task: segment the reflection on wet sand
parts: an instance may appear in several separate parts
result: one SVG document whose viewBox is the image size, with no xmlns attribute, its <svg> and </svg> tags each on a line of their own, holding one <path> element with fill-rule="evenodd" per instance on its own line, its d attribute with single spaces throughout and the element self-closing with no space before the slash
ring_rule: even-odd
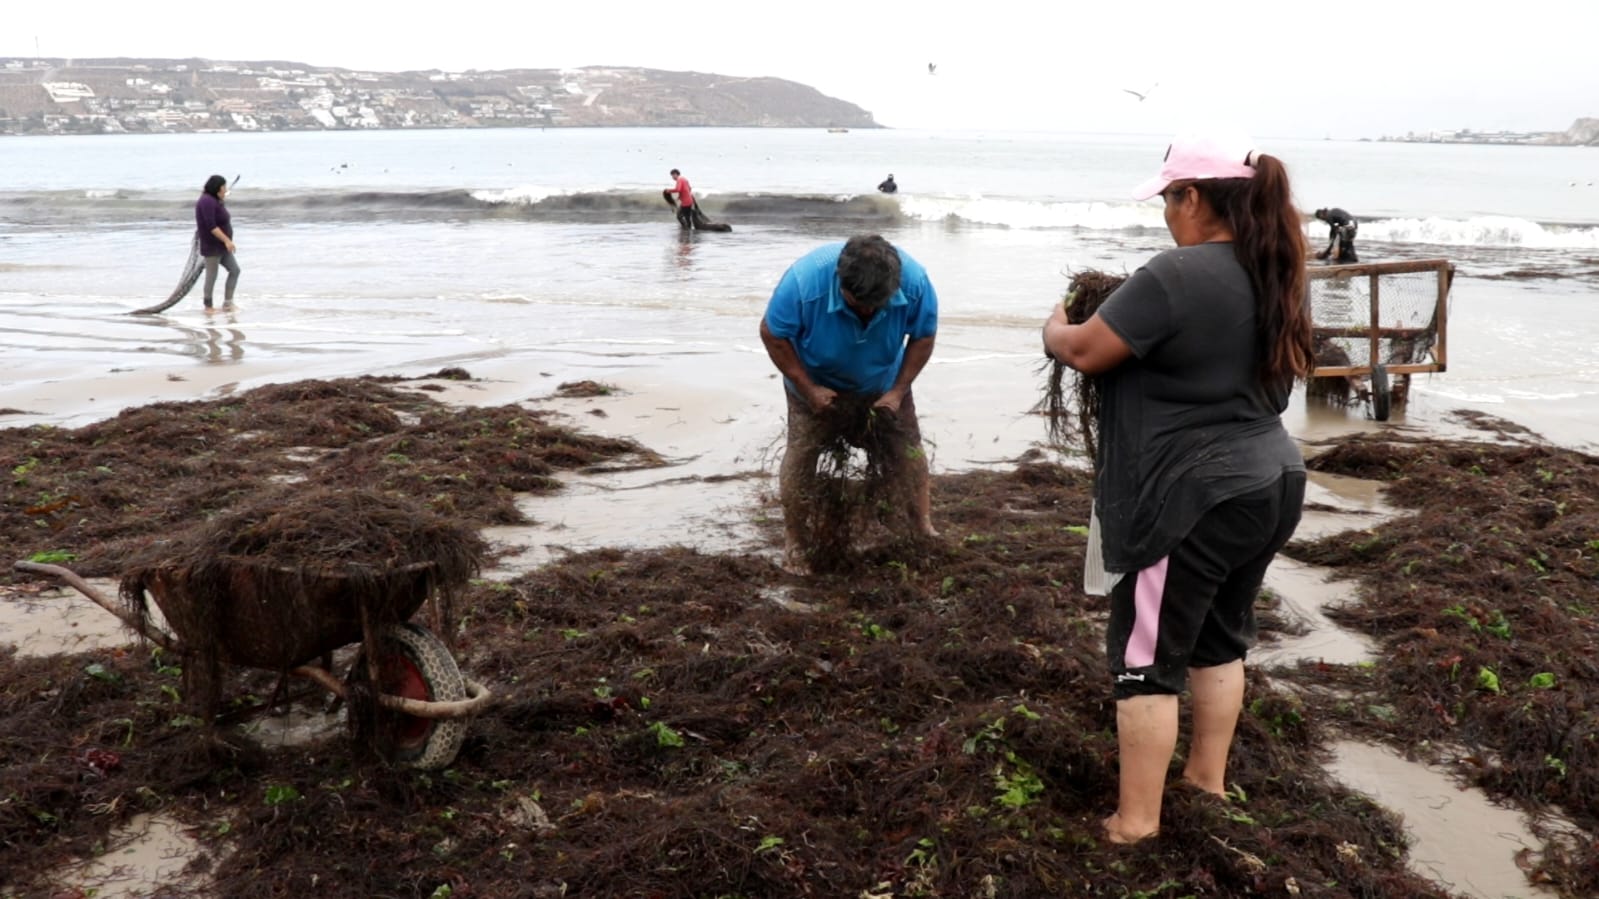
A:
<svg viewBox="0 0 1599 899">
<path fill-rule="evenodd" d="M 221 329 L 212 327 L 202 329 L 179 327 L 184 336 L 184 353 L 204 360 L 208 363 L 232 363 L 241 361 L 245 355 L 246 338 L 244 332 L 236 328 Z"/>
<path fill-rule="evenodd" d="M 673 265 L 678 269 L 680 274 L 691 274 L 695 267 L 694 253 L 697 246 L 697 233 L 691 230 L 681 230 L 671 256 Z"/>
<path fill-rule="evenodd" d="M 1541 842 L 1531 835 L 1522 814 L 1494 804 L 1478 789 L 1463 789 L 1449 774 L 1409 761 L 1389 749 L 1358 742 L 1346 741 L 1334 744 L 1330 773 L 1350 788 L 1370 796 L 1381 805 L 1400 814 L 1413 841 L 1409 851 L 1410 869 L 1466 896 L 1487 899 L 1556 896 L 1554 891 L 1530 883 L 1514 859 L 1522 849 L 1540 850 Z"/>
</svg>

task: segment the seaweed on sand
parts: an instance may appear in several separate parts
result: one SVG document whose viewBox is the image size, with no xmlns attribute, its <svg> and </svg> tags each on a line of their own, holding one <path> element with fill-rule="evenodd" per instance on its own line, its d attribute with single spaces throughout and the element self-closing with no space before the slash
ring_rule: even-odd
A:
<svg viewBox="0 0 1599 899">
<path fill-rule="evenodd" d="M 1012 469 L 939 476 L 934 508 L 947 538 L 923 556 L 865 553 L 852 571 L 794 582 L 765 557 L 670 551 L 591 551 L 501 582 L 471 582 L 456 600 L 456 658 L 495 689 L 500 701 L 472 720 L 459 758 L 446 772 L 398 771 L 368 764 L 325 742 L 248 752 L 219 746 L 193 762 L 178 752 L 191 732 L 166 693 L 176 674 L 145 649 L 104 650 L 43 658 L 0 657 L 0 895 L 49 895 L 58 863 L 87 853 L 136 812 L 158 810 L 192 827 L 203 847 L 187 872 L 201 882 L 164 887 L 166 895 L 546 897 L 785 897 L 1275 896 L 1446 899 L 1451 893 L 1407 870 L 1401 822 L 1325 777 L 1318 748 L 1343 719 L 1252 674 L 1238 734 L 1228 799 L 1172 788 L 1160 837 L 1130 850 L 1104 845 L 1098 824 L 1115 804 L 1115 712 L 1103 663 L 1103 607 L 1069 589 L 1082 565 L 1091 476 L 1082 470 L 1030 460 Z"/>
<path fill-rule="evenodd" d="M 142 543 L 251 503 L 254 497 L 287 484 L 346 489 L 375 489 L 408 496 L 435 512 L 479 525 L 525 522 L 517 497 L 559 490 L 558 472 L 607 465 L 659 466 L 663 461 L 634 441 L 584 434 L 561 425 L 554 415 L 513 405 L 458 409 L 376 379 L 360 378 L 270 385 L 218 400 L 159 403 L 126 410 L 111 418 L 76 429 L 39 425 L 0 430 L 0 456 L 13 476 L 0 482 L 0 541 L 21 558 L 45 552 L 71 556 L 73 569 L 86 576 L 116 576 Z"/>
<path fill-rule="evenodd" d="M 1305 666 L 1287 676 L 1316 687 L 1337 686 L 1342 692 L 1309 691 L 1319 715 L 1337 720 L 1341 727 L 1450 764 L 1459 777 L 1534 815 L 1555 807 L 1581 830 L 1577 834 L 1539 826 L 1548 842 L 1542 853 L 1524 860 L 1532 875 L 1571 896 L 1599 895 L 1599 782 L 1599 590 L 1599 457 L 1548 445 L 1501 426 L 1498 433 L 1525 441 L 1508 445 L 1370 436 L 1351 437 L 1310 461 L 1314 470 L 1381 479 L 1388 499 L 1409 513 L 1373 528 L 1290 544 L 1288 555 L 1332 569 L 1363 584 L 1361 600 L 1332 614 L 1341 625 L 1369 634 L 1380 648 L 1381 663 L 1370 667 Z"/>
<path fill-rule="evenodd" d="M 1326 780 L 1316 761 L 1317 724 L 1292 697 L 1251 679 L 1249 712 L 1240 726 L 1234 796 L 1226 800 L 1174 788 L 1164 833 L 1133 851 L 1103 845 L 1097 826 L 1115 800 L 1114 713 L 1103 667 L 1099 612 L 1057 587 L 1081 566 L 1082 539 L 1062 530 L 1087 515 L 1087 473 L 1031 462 L 1009 472 L 976 472 L 939 478 L 937 514 L 952 539 L 929 559 L 900 557 L 793 585 L 765 558 L 684 551 L 592 551 L 469 593 L 466 664 L 504 688 L 503 702 L 475 721 L 461 756 L 448 776 L 384 778 L 320 754 L 275 758 L 270 769 L 230 783 L 242 792 L 229 836 L 216 838 L 215 888 L 244 896 L 285 894 L 315 876 L 324 895 L 530 896 L 706 897 L 943 896 L 1301 895 L 1403 899 L 1449 895 L 1404 869 L 1398 819 Z M 268 806 L 260 783 L 293 783 L 302 799 Z"/>
</svg>

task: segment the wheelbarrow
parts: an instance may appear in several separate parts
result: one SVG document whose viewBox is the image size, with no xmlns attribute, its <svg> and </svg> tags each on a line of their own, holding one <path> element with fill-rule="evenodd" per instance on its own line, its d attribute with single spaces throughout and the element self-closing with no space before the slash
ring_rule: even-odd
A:
<svg viewBox="0 0 1599 899">
<path fill-rule="evenodd" d="M 362 590 L 381 590 L 398 622 L 370 635 L 359 605 L 350 598 L 351 575 L 333 570 L 299 578 L 300 606 L 292 628 L 283 627 L 282 597 L 272 595 L 272 584 L 284 570 L 246 560 L 228 560 L 221 568 L 223 577 L 198 578 L 190 568 L 171 566 L 140 571 L 142 587 L 166 620 L 167 630 L 119 603 L 64 566 L 23 561 L 14 562 L 15 570 L 57 577 L 123 622 L 127 627 L 165 650 L 181 655 L 192 651 L 202 637 L 216 640 L 216 653 L 224 664 L 275 671 L 313 682 L 344 701 L 357 681 L 376 684 L 377 732 L 371 735 L 377 747 L 390 762 L 414 768 L 437 769 L 452 763 L 466 734 L 466 719 L 480 712 L 493 698 L 486 686 L 464 678 L 446 645 L 428 629 L 408 620 L 428 598 L 433 582 L 430 561 L 363 577 Z M 333 651 L 358 641 L 377 649 L 370 658 L 360 655 L 343 681 L 332 670 Z"/>
</svg>

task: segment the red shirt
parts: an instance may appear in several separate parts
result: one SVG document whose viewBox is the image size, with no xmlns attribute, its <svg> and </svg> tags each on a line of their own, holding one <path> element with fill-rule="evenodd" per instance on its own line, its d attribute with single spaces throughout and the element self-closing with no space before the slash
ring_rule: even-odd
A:
<svg viewBox="0 0 1599 899">
<path fill-rule="evenodd" d="M 680 207 L 692 207 L 694 203 L 693 194 L 688 180 L 682 176 L 678 176 L 674 188 L 670 191 L 677 195 Z"/>
</svg>

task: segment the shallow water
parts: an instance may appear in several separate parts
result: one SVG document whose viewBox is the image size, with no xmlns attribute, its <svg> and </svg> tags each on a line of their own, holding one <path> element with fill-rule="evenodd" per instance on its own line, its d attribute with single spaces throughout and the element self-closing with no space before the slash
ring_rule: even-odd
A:
<svg viewBox="0 0 1599 899">
<path fill-rule="evenodd" d="M 1449 774 L 1407 760 L 1389 749 L 1358 742 L 1342 741 L 1332 745 L 1334 760 L 1328 770 L 1340 781 L 1401 815 L 1412 840 L 1409 859 L 1411 870 L 1474 899 L 1533 899 L 1557 895 L 1554 891 L 1530 884 L 1515 862 L 1515 855 L 1524 849 L 1538 850 L 1541 845 L 1529 832 L 1525 818 L 1519 813 L 1494 804 L 1480 791 L 1459 786 Z"/>
</svg>

